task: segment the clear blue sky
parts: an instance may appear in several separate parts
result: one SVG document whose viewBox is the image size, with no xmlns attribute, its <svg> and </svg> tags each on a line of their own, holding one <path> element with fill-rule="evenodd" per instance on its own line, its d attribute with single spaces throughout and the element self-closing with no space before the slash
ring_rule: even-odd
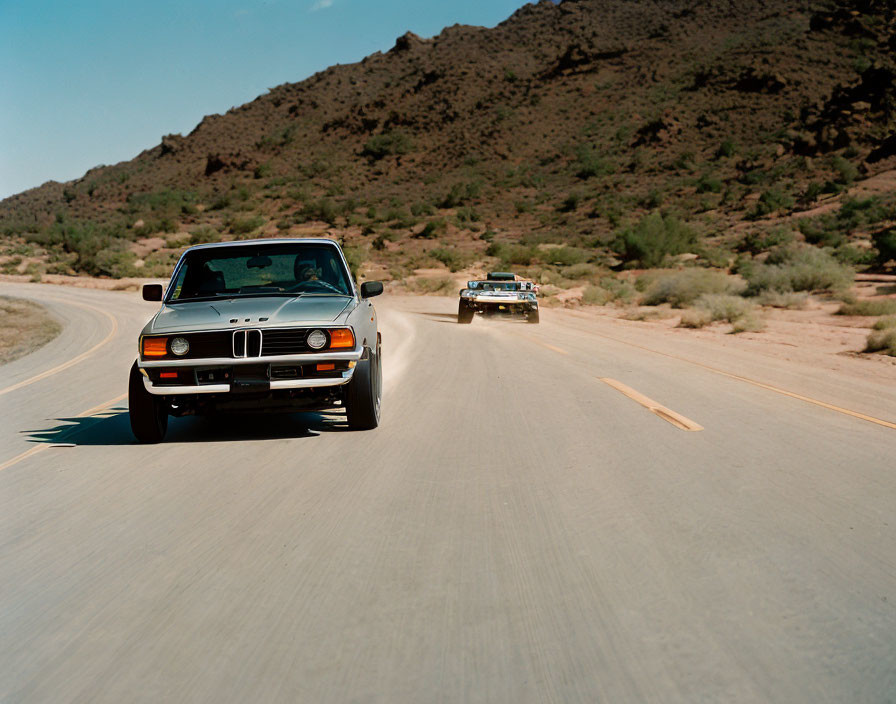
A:
<svg viewBox="0 0 896 704">
<path fill-rule="evenodd" d="M 390 49 L 396 37 L 409 30 L 427 38 L 454 23 L 494 26 L 526 3 L 522 0 L 193 0 L 138 2 L 128 0 L 0 0 L 0 199 L 50 180 L 64 181 L 79 177 L 91 167 L 126 160 L 157 144 L 165 133 L 188 133 L 207 114 L 220 113 L 251 100 L 277 84 L 300 81 L 332 64 L 356 62 L 372 52 Z"/>
</svg>

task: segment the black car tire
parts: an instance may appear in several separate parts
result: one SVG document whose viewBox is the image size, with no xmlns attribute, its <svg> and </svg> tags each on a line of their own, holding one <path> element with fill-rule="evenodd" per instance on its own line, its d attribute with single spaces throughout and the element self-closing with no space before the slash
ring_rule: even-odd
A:
<svg viewBox="0 0 896 704">
<path fill-rule="evenodd" d="M 382 393 L 382 376 L 380 343 L 378 338 L 376 352 L 370 351 L 366 359 L 359 360 L 351 380 L 346 386 L 344 400 L 349 428 L 355 430 L 367 430 L 375 428 L 379 425 Z"/>
<path fill-rule="evenodd" d="M 539 313 L 538 309 L 533 311 L 530 311 L 527 317 L 527 322 L 531 324 L 539 324 Z"/>
<path fill-rule="evenodd" d="M 470 324 L 472 321 L 475 313 L 464 301 L 459 301 L 458 308 L 458 324 Z"/>
<path fill-rule="evenodd" d="M 135 362 L 130 371 L 128 400 L 130 422 L 133 433 L 140 443 L 157 443 L 163 440 L 167 430 L 168 422 L 167 405 L 163 400 L 148 392 L 144 386 L 141 372 Z"/>
</svg>

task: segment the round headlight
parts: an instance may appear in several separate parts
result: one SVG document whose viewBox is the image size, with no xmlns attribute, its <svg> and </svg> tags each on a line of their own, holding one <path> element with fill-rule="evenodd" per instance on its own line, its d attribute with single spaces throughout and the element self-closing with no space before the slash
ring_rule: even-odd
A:
<svg viewBox="0 0 896 704">
<path fill-rule="evenodd" d="M 190 349 L 189 343 L 184 337 L 174 337 L 170 343 L 170 348 L 172 353 L 178 356 L 184 356 Z"/>
<path fill-rule="evenodd" d="M 306 341 L 309 347 L 313 349 L 321 349 L 327 344 L 327 336 L 322 330 L 313 330 L 308 336 Z"/>
</svg>

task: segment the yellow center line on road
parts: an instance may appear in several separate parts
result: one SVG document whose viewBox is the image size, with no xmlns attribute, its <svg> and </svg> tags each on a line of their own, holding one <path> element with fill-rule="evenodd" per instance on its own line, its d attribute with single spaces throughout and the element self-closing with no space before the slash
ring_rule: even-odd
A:
<svg viewBox="0 0 896 704">
<path fill-rule="evenodd" d="M 752 385 L 842 414 L 891 429 L 896 429 L 896 423 L 848 409 L 784 389 L 753 379 L 728 372 L 682 357 L 653 349 L 589 329 L 590 334 L 638 349 L 696 366 L 716 374 Z"/>
<path fill-rule="evenodd" d="M 58 438 L 54 439 L 53 443 L 42 443 L 30 448 L 0 465 L 0 472 L 38 453 L 56 445 L 72 435 L 72 431 L 65 432 Z M 94 407 L 76 415 L 75 418 L 83 418 L 91 416 L 105 410 L 116 403 L 126 398 L 128 394 L 126 393 L 102 403 Z"/>
<path fill-rule="evenodd" d="M 703 426 L 684 416 L 663 406 L 615 379 L 596 377 L 601 381 L 609 385 L 643 406 L 659 417 L 682 430 L 693 432 L 704 430 Z"/>
<path fill-rule="evenodd" d="M 93 353 L 112 339 L 118 331 L 118 324 L 116 318 L 106 311 L 92 305 L 56 298 L 49 297 L 43 300 L 49 300 L 78 307 L 100 313 L 111 321 L 112 327 L 104 339 L 89 349 L 64 363 L 22 381 L 0 390 L 0 396 L 36 382 L 62 371 L 78 363 Z"/>
</svg>

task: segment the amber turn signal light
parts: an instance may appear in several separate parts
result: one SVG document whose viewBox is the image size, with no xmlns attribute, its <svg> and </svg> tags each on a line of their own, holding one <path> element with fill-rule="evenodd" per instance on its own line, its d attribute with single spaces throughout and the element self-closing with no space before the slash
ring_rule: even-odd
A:
<svg viewBox="0 0 896 704">
<path fill-rule="evenodd" d="M 327 371 L 335 371 L 335 364 L 331 363 L 316 364 L 316 369 L 318 372 Z"/>
<path fill-rule="evenodd" d="M 329 331 L 330 339 L 330 349 L 339 348 L 354 348 L 355 344 L 355 340 L 351 329 L 346 328 L 330 329 Z"/>
<path fill-rule="evenodd" d="M 167 354 L 167 337 L 147 337 L 143 339 L 143 356 L 155 357 L 164 356 Z"/>
</svg>

